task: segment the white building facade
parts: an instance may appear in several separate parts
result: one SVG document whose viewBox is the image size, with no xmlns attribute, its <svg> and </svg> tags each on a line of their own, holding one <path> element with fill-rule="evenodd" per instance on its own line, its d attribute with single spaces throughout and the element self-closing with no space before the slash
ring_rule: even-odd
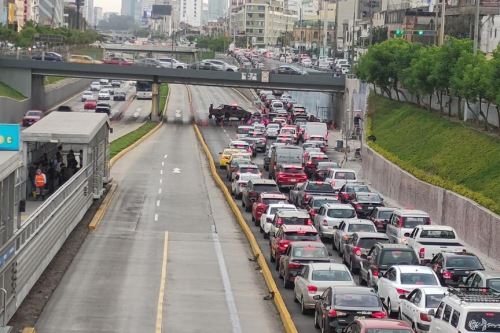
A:
<svg viewBox="0 0 500 333">
<path fill-rule="evenodd" d="M 196 27 L 200 27 L 201 25 L 202 13 L 203 5 L 201 0 L 180 0 L 180 21 L 191 26 Z"/>
</svg>

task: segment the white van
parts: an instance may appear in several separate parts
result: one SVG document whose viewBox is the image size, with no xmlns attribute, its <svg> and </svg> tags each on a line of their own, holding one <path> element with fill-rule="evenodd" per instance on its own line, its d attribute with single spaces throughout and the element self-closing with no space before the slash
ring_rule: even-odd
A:
<svg viewBox="0 0 500 333">
<path fill-rule="evenodd" d="M 402 244 L 407 244 L 407 239 L 415 227 L 422 225 L 426 225 L 431 224 L 431 220 L 429 216 L 426 212 L 418 210 L 398 209 L 393 212 L 388 222 L 386 232 L 391 242 L 391 243 Z"/>
<path fill-rule="evenodd" d="M 303 141 L 306 141 L 312 137 L 310 136 L 319 136 L 323 137 L 325 142 L 329 141 L 328 140 L 328 131 L 326 123 L 318 122 L 307 122 L 304 129 L 303 138 L 302 136 Z"/>
<path fill-rule="evenodd" d="M 358 177 L 356 171 L 348 169 L 330 169 L 327 174 L 325 178 L 325 182 L 329 182 L 336 191 L 339 191 L 342 186 L 349 182 L 354 182 L 358 181 Z"/>
</svg>

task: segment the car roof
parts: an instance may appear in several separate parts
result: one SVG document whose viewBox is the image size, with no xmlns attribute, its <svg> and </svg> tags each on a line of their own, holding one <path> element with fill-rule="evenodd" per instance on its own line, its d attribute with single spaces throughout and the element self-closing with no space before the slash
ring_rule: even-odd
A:
<svg viewBox="0 0 500 333">
<path fill-rule="evenodd" d="M 393 211 L 397 209 L 398 208 L 392 207 L 378 206 L 380 207 L 375 207 L 375 209 L 377 209 L 379 211 Z"/>
<path fill-rule="evenodd" d="M 355 286 L 334 286 L 336 287 L 332 287 L 333 293 L 340 294 L 338 293 L 347 294 L 370 294 L 377 295 L 375 290 L 374 289 L 369 287 Z"/>
<path fill-rule="evenodd" d="M 282 211 L 278 211 L 277 215 L 281 216 L 282 217 L 297 217 L 301 218 L 305 217 L 309 218 L 310 216 L 308 212 L 304 210 L 286 210 Z"/>
<path fill-rule="evenodd" d="M 406 322 L 402 321 L 393 319 L 384 319 L 365 318 L 361 319 L 357 319 L 357 320 L 361 325 L 363 327 L 367 329 L 378 329 L 376 328 L 385 329 L 399 329 L 403 328 L 408 329 L 409 332 L 411 328 L 410 326 L 411 325 Z"/>
<path fill-rule="evenodd" d="M 319 247 L 326 248 L 326 247 L 322 242 L 312 241 L 296 241 L 291 243 L 293 247 L 316 247 L 321 248 Z"/>
<path fill-rule="evenodd" d="M 313 193 L 312 198 L 312 200 L 334 200 L 338 201 L 338 200 L 335 196 L 321 195 L 314 195 Z"/>
<path fill-rule="evenodd" d="M 276 182 L 274 180 L 270 179 L 264 179 L 260 178 L 258 179 L 253 179 L 251 180 L 253 184 L 263 184 L 272 185 L 276 185 Z"/>
<path fill-rule="evenodd" d="M 477 257 L 476 255 L 470 252 L 440 252 L 442 253 L 444 257 L 448 258 L 449 257 L 457 257 L 468 256 L 472 256 Z"/>
<path fill-rule="evenodd" d="M 433 271 L 431 267 L 418 265 L 393 265 L 392 267 L 396 268 L 398 270 L 402 273 L 427 273 L 432 274 Z"/>
<path fill-rule="evenodd" d="M 317 232 L 316 228 L 314 226 L 310 225 L 289 225 L 285 224 L 281 226 L 283 232 L 294 232 L 298 231 L 309 232 Z"/>
<path fill-rule="evenodd" d="M 239 164 L 238 167 L 240 168 L 244 167 L 242 168 L 251 168 L 258 169 L 258 166 L 254 164 L 248 163 L 244 163 L 246 164 Z"/>
<path fill-rule="evenodd" d="M 281 203 L 277 203 L 269 204 L 268 208 L 285 207 L 296 208 L 296 206 L 292 204 L 287 203 L 284 201 Z"/>
<path fill-rule="evenodd" d="M 356 173 L 356 171 L 351 169 L 344 169 L 332 168 L 333 171 L 337 173 L 338 172 L 349 172 Z"/>
<path fill-rule="evenodd" d="M 429 294 L 427 295 L 434 294 L 442 294 L 447 292 L 448 291 L 446 287 L 420 287 L 422 288 L 416 288 L 419 289 L 425 294 Z"/>
<path fill-rule="evenodd" d="M 385 250 L 393 250 L 391 249 L 398 250 L 408 250 L 412 251 L 414 250 L 407 245 L 405 244 L 381 243 L 378 243 L 373 246 L 378 246 Z"/>
<path fill-rule="evenodd" d="M 276 198 L 277 199 L 285 198 L 286 200 L 286 196 L 282 193 L 274 193 L 262 192 L 260 195 L 261 198 L 268 199 Z"/>
<path fill-rule="evenodd" d="M 454 228 L 450 226 L 440 225 L 420 225 L 419 228 L 425 230 L 445 230 L 454 231 Z"/>
<path fill-rule="evenodd" d="M 302 165 L 298 164 L 282 164 L 281 167 L 285 168 L 289 168 L 302 169 Z"/>
<path fill-rule="evenodd" d="M 368 238 L 385 239 L 389 239 L 387 235 L 388 234 L 377 232 L 356 232 L 352 235 L 357 234 L 359 238 Z"/>
<path fill-rule="evenodd" d="M 404 216 L 420 216 L 429 217 L 429 214 L 421 210 L 409 209 L 397 209 L 399 210 L 395 210 L 395 214 L 401 215 Z"/>
<path fill-rule="evenodd" d="M 347 219 L 343 222 L 346 224 L 358 224 L 373 225 L 373 222 L 371 220 L 361 219 L 357 218 L 359 219 Z"/>
<path fill-rule="evenodd" d="M 344 264 L 338 263 L 324 262 L 320 262 L 322 263 L 310 263 L 309 266 L 312 270 L 323 270 L 327 269 L 336 270 L 340 270 L 349 271 L 349 270 Z"/>
<path fill-rule="evenodd" d="M 329 203 L 321 205 L 328 209 L 345 209 L 354 210 L 354 209 L 351 204 L 335 203 Z"/>
</svg>

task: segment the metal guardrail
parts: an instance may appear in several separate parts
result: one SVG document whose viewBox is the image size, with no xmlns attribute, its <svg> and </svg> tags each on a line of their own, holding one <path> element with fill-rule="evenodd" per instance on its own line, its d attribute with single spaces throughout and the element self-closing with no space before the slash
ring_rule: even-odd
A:
<svg viewBox="0 0 500 333">
<path fill-rule="evenodd" d="M 6 322 L 11 318 L 29 292 L 61 247 L 68 236 L 84 215 L 92 203 L 93 197 L 90 190 L 93 177 L 93 165 L 89 165 L 80 170 L 43 203 L 39 208 L 35 210 L 16 233 L 12 239 L 0 249 L 0 288 L 5 287 L 7 300 L 5 316 L 2 312 L 2 319 Z"/>
</svg>

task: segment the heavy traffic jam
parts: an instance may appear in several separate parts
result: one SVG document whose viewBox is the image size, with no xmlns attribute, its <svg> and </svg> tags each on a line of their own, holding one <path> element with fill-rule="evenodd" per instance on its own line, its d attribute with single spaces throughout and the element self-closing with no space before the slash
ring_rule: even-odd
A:
<svg viewBox="0 0 500 333">
<path fill-rule="evenodd" d="M 314 119 L 285 92 L 259 91 L 262 109 L 243 118 L 228 146 L 220 152 L 218 161 L 221 175 L 225 178 L 231 193 L 247 214 L 247 224 L 266 241 L 266 258 L 270 267 L 276 271 L 276 282 L 291 293 L 298 309 L 311 319 L 311 332 L 314 327 L 322 332 L 368 332 L 372 333 L 435 332 L 500 332 L 500 272 L 488 271 L 478 256 L 465 246 L 453 228 L 435 223 L 426 212 L 416 209 L 393 207 L 354 170 L 342 167 L 346 164 L 333 159 L 329 147 L 329 133 L 327 125 Z M 231 107 L 227 105 L 222 117 L 214 117 L 218 126 L 231 118 Z"/>
</svg>

